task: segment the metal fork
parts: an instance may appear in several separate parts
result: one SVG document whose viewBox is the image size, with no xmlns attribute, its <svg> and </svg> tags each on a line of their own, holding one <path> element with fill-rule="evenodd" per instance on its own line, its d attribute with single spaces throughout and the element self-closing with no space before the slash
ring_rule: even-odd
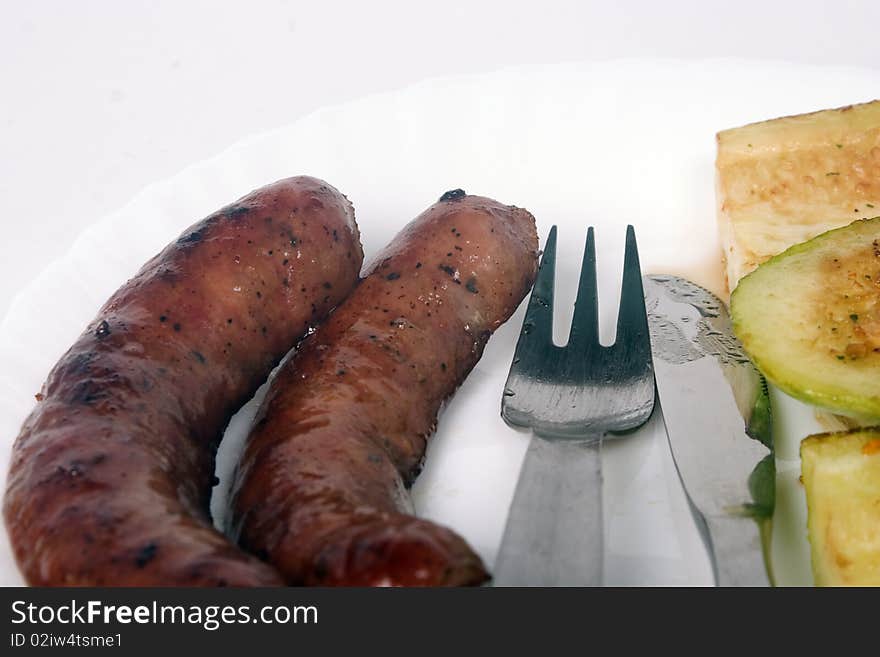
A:
<svg viewBox="0 0 880 657">
<path fill-rule="evenodd" d="M 588 231 L 568 346 L 560 347 L 553 343 L 553 308 L 557 229 L 554 225 L 549 235 L 503 394 L 501 412 L 508 425 L 530 428 L 534 431 L 519 478 L 495 568 L 494 586 L 596 586 L 602 583 L 603 549 L 601 450 L 602 439 L 644 424 L 653 412 L 655 390 L 650 342 L 634 227 L 627 227 L 624 269 L 615 345 L 605 348 L 599 341 L 595 246 L 592 226 Z"/>
</svg>

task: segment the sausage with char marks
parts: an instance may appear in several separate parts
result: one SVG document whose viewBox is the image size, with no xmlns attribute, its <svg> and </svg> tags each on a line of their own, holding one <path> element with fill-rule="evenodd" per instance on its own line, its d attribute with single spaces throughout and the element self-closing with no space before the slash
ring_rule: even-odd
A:
<svg viewBox="0 0 880 657">
<path fill-rule="evenodd" d="M 532 285 L 537 269 L 537 240 L 534 219 L 527 211 L 456 190 L 448 193 L 401 232 L 378 258 L 366 278 L 278 373 L 261 408 L 246 447 L 235 483 L 232 532 L 244 547 L 272 563 L 292 585 L 458 585 L 482 583 L 487 576 L 480 558 L 451 530 L 413 516 L 407 488 L 418 474 L 441 407 L 477 362 L 491 333 L 510 317 Z"/>
<path fill-rule="evenodd" d="M 16 557 L 28 583 L 40 585 L 274 585 L 283 581 L 273 568 L 241 550 L 213 528 L 208 510 L 217 444 L 231 415 L 252 395 L 283 355 L 355 286 L 363 256 L 351 204 L 336 190 L 316 178 L 300 177 L 283 180 L 254 192 L 195 225 L 145 265 L 138 274 L 112 296 L 91 325 L 48 375 L 38 406 L 27 419 L 14 447 L 3 510 Z"/>
</svg>

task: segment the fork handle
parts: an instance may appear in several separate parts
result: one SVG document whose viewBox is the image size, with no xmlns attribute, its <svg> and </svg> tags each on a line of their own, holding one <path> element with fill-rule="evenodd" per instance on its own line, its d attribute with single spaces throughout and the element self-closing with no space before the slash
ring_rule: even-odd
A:
<svg viewBox="0 0 880 657">
<path fill-rule="evenodd" d="M 532 437 L 520 474 L 494 570 L 493 585 L 498 586 L 598 586 L 602 585 L 603 551 L 601 448 L 601 434 L 576 440 L 546 439 L 536 436 Z"/>
</svg>

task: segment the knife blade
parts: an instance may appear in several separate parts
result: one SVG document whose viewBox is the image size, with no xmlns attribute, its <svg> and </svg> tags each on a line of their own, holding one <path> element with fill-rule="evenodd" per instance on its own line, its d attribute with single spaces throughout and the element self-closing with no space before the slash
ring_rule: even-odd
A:
<svg viewBox="0 0 880 657">
<path fill-rule="evenodd" d="M 724 303 L 710 292 L 682 277 L 653 275 L 643 277 L 658 396 L 673 457 L 696 520 L 712 559 L 717 586 L 767 586 L 772 579 L 765 558 L 775 498 L 775 464 L 772 452 L 770 406 L 766 383 L 744 352 L 733 333 L 730 318 Z"/>
</svg>

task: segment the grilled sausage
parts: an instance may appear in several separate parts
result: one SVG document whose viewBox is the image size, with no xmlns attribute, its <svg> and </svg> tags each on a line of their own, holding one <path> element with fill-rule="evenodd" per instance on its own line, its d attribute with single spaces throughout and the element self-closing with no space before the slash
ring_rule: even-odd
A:
<svg viewBox="0 0 880 657">
<path fill-rule="evenodd" d="M 453 531 L 413 516 L 407 488 L 420 471 L 428 438 L 433 433 L 442 403 L 452 394 L 479 359 L 490 334 L 512 314 L 533 283 L 537 267 L 537 240 L 534 219 L 527 211 L 454 190 L 405 228 L 378 258 L 358 288 L 302 346 L 275 378 L 255 422 L 234 484 L 231 533 L 246 548 L 273 564 L 292 585 L 478 585 L 487 576 L 480 558 Z"/>
<path fill-rule="evenodd" d="M 3 510 L 16 557 L 28 582 L 37 585 L 269 585 L 283 583 L 275 569 L 243 551 L 213 529 L 208 511 L 216 448 L 228 419 L 255 391 L 282 356 L 354 287 L 363 260 L 351 204 L 336 190 L 315 178 L 297 177 L 263 187 L 196 224 L 145 265 L 138 274 L 114 294 L 88 328 L 52 370 L 14 446 Z"/>
</svg>

